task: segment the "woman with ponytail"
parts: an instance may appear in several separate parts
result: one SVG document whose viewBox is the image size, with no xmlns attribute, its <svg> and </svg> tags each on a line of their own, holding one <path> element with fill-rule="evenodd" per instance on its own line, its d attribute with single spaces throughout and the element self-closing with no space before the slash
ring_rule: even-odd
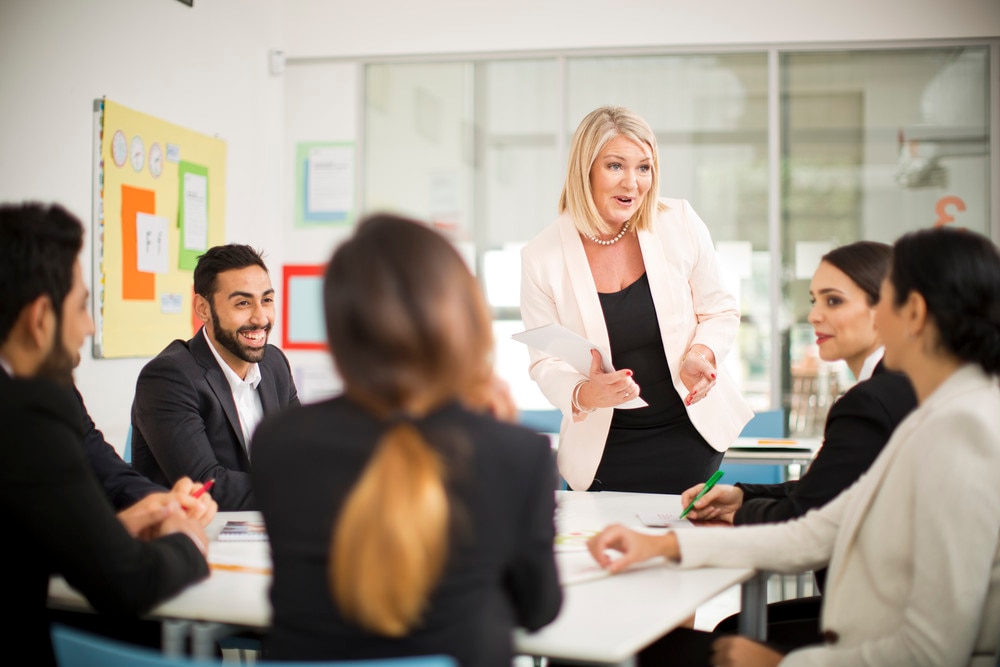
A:
<svg viewBox="0 0 1000 667">
<path fill-rule="evenodd" d="M 774 666 L 813 665 L 929 667 L 994 667 L 1000 644 L 1000 389 L 1000 252 L 987 238 L 970 231 L 942 228 L 911 232 L 895 243 L 890 275 L 883 281 L 875 322 L 885 348 L 883 360 L 888 368 L 902 371 L 912 381 L 918 405 L 899 425 L 866 474 L 831 502 L 791 522 L 755 526 L 682 530 L 654 536 L 639 534 L 621 526 L 611 526 L 590 541 L 591 554 L 605 567 L 616 572 L 634 562 L 660 555 L 682 567 L 749 567 L 788 573 L 829 565 L 821 612 L 822 643 L 781 650 L 744 638 L 678 630 L 671 634 L 678 657 L 683 649 L 689 658 L 670 662 L 675 665 Z M 612 561 L 604 549 L 622 551 L 622 557 Z"/>
<path fill-rule="evenodd" d="M 274 564 L 272 628 L 265 644 L 265 658 L 306 660 L 351 659 L 447 653 L 464 665 L 511 665 L 513 627 L 536 629 L 554 619 L 562 601 L 553 554 L 555 491 L 558 478 L 547 437 L 497 419 L 497 414 L 514 414 L 509 395 L 493 376 L 491 320 L 478 285 L 454 247 L 440 234 L 419 222 L 388 215 L 373 215 L 360 223 L 354 235 L 334 252 L 323 281 L 328 342 L 345 391 L 339 397 L 288 411 L 262 423 L 254 436 L 254 489 L 268 528 Z"/>
</svg>

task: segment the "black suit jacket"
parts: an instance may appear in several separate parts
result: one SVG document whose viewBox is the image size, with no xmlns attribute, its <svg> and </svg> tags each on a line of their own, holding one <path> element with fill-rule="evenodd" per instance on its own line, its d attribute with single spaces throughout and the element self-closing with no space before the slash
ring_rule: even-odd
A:
<svg viewBox="0 0 1000 667">
<path fill-rule="evenodd" d="M 870 379 L 857 383 L 834 403 L 829 412 L 825 423 L 823 444 L 805 473 L 799 480 L 775 484 L 737 484 L 744 492 L 743 504 L 733 517 L 736 525 L 784 521 L 801 516 L 811 509 L 823 506 L 851 485 L 867 470 L 886 444 L 895 428 L 917 405 L 916 395 L 906 375 L 885 370 L 880 360 Z M 825 569 L 816 572 L 817 584 L 821 589 L 825 582 Z"/>
<path fill-rule="evenodd" d="M 82 413 L 84 430 L 83 445 L 85 455 L 90 465 L 115 509 L 123 510 L 153 492 L 167 492 L 167 487 L 155 483 L 140 473 L 120 457 L 114 447 L 107 442 L 102 432 L 97 428 L 86 407 L 79 391 L 74 386 L 74 392 L 79 402 Z"/>
<path fill-rule="evenodd" d="M 81 592 L 99 613 L 135 616 L 208 574 L 208 565 L 189 537 L 180 533 L 147 542 L 133 539 L 123 527 L 85 459 L 82 448 L 83 418 L 78 401 L 70 389 L 45 380 L 12 379 L 0 372 L 0 421 L 4 426 L 4 440 L 0 449 L 0 506 L 4 507 L 6 532 L 4 601 L 11 611 L 0 625 L 0 643 L 25 649 L 33 664 L 54 665 L 47 616 L 47 594 L 50 574 L 61 573 L 69 584 Z"/>
<path fill-rule="evenodd" d="M 346 498 L 369 459 L 385 427 L 343 396 L 264 419 L 253 437 L 253 486 L 267 525 L 274 562 L 272 627 L 265 644 L 265 656 L 271 659 L 321 660 L 334 658 L 350 659 L 443 653 L 455 656 L 463 667 L 512 665 L 512 627 L 538 628 L 555 618 L 562 600 L 553 552 L 556 473 L 549 440 L 535 432 L 468 411 L 456 405 L 448 406 L 419 422 L 418 428 L 441 454 L 449 469 L 449 496 L 462 515 L 454 528 L 445 574 L 433 593 L 421 627 L 404 638 L 379 638 L 345 621 L 332 602 L 327 583 L 327 564 L 331 530 Z"/>
<path fill-rule="evenodd" d="M 215 485 L 210 493 L 221 511 L 258 509 L 252 491 L 250 464 L 232 391 L 204 336 L 203 329 L 188 341 L 175 340 L 145 366 L 138 377 L 131 416 L 133 429 L 132 443 L 134 467 L 155 482 L 171 487 L 183 475 L 202 482 L 215 478 Z M 261 380 L 257 388 L 265 417 L 299 403 L 288 360 L 277 347 L 269 344 L 259 365 Z"/>
<path fill-rule="evenodd" d="M 154 483 L 137 471 L 119 456 L 113 446 L 106 441 L 104 435 L 96 426 L 85 405 L 81 394 L 74 385 L 73 391 L 79 403 L 83 426 L 83 449 L 87 460 L 115 509 L 120 510 L 127 508 L 150 493 L 168 491 L 165 487 Z M 0 373 L 5 379 L 9 379 L 4 369 L 0 368 Z"/>
<path fill-rule="evenodd" d="M 797 481 L 790 481 L 779 484 L 737 484 L 744 492 L 743 504 L 734 517 L 735 525 L 784 521 L 801 516 L 811 509 L 824 505 L 857 480 L 871 465 L 903 418 L 916 407 L 916 396 L 910 382 L 904 375 L 885 370 L 880 361 L 869 380 L 857 383 L 833 404 L 825 422 L 823 443 L 805 474 Z"/>
</svg>

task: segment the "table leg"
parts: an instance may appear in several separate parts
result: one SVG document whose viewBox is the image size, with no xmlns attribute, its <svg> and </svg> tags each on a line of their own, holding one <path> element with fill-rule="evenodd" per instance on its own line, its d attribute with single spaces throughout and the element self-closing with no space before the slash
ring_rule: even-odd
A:
<svg viewBox="0 0 1000 667">
<path fill-rule="evenodd" d="M 766 640 L 767 606 L 767 580 L 770 573 L 758 572 L 755 576 L 742 584 L 741 595 L 741 612 L 739 618 L 739 633 L 753 639 Z"/>
<path fill-rule="evenodd" d="M 162 621 L 161 627 L 162 637 L 161 641 L 163 654 L 170 657 L 178 657 L 186 655 L 186 641 L 190 630 L 191 622 L 186 620 L 166 619 Z"/>
</svg>

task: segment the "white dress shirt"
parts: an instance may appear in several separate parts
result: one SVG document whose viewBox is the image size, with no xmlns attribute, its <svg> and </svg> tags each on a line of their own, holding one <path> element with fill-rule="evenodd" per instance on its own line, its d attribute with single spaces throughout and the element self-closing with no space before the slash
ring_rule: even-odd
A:
<svg viewBox="0 0 1000 667">
<path fill-rule="evenodd" d="M 203 329 L 203 333 L 210 349 L 231 388 L 240 420 L 243 442 L 248 458 L 251 454 L 250 449 L 251 437 L 256 427 L 263 417 L 263 408 L 257 388 L 261 379 L 260 371 L 257 363 L 251 364 L 245 378 L 240 378 L 223 359 L 216 349 L 208 335 L 207 330 Z"/>
</svg>

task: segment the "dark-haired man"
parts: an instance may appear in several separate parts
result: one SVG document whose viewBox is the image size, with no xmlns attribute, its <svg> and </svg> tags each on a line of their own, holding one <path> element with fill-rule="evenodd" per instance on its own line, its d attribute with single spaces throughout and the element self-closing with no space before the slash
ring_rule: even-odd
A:
<svg viewBox="0 0 1000 667">
<path fill-rule="evenodd" d="M 215 479 L 212 494 L 222 510 L 256 510 L 250 479 L 251 452 L 249 447 L 253 430 L 264 415 L 299 403 L 288 360 L 278 348 L 267 343 L 274 319 L 275 294 L 266 265 L 258 252 L 246 245 L 229 244 L 211 248 L 199 258 L 194 273 L 194 313 L 205 324 L 189 341 L 175 340 L 140 371 L 131 414 L 133 430 L 133 466 L 155 482 L 166 485 L 185 475 L 202 482 Z"/>
<path fill-rule="evenodd" d="M 0 454 L 0 506 L 5 507 L 6 530 L 11 539 L 4 555 L 8 575 L 3 594 L 13 612 L 0 627 L 0 640 L 6 645 L 24 647 L 34 664 L 55 665 L 50 642 L 47 593 L 50 574 L 59 573 L 87 598 L 98 614 L 86 614 L 89 628 L 132 626 L 138 615 L 208 574 L 206 559 L 207 538 L 200 521 L 189 516 L 171 493 L 152 494 L 116 515 L 83 454 L 84 421 L 79 401 L 73 392 L 72 377 L 83 341 L 94 332 L 79 256 L 84 231 L 78 219 L 61 207 L 29 203 L 0 205 L 0 284 L 5 292 L 0 300 L 0 419 L 5 428 Z M 188 479 L 180 480 L 174 490 L 189 499 L 194 485 Z M 212 502 L 207 495 L 192 502 Z"/>
</svg>

